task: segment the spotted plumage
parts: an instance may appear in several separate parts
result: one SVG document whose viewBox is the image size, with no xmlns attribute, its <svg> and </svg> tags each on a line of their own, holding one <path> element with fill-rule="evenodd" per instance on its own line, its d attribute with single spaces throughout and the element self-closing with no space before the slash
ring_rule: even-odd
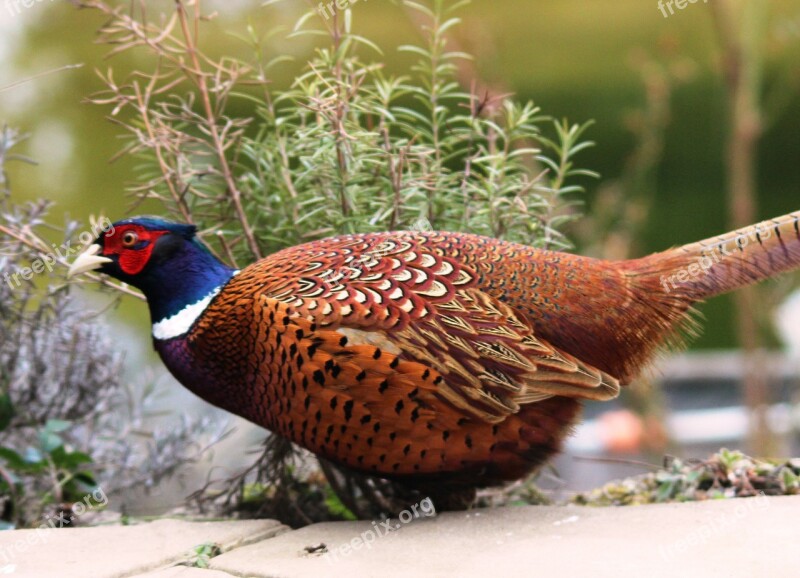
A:
<svg viewBox="0 0 800 578">
<path fill-rule="evenodd" d="M 197 240 L 191 227 L 142 218 L 115 223 L 113 237 L 106 235 L 74 269 L 97 268 L 143 289 L 150 304 L 155 348 L 176 378 L 205 400 L 263 426 L 328 459 L 357 470 L 414 482 L 437 481 L 466 486 L 494 484 L 521 477 L 557 451 L 579 413 L 580 399 L 611 400 L 683 323 L 694 301 L 800 265 L 798 212 L 768 224 L 754 245 L 725 257 L 702 277 L 665 291 L 662 278 L 688 267 L 706 251 L 735 239 L 745 231 L 633 261 L 614 263 L 541 250 L 475 235 L 437 232 L 400 232 L 334 237 L 286 249 L 235 272 L 219 262 Z"/>
</svg>

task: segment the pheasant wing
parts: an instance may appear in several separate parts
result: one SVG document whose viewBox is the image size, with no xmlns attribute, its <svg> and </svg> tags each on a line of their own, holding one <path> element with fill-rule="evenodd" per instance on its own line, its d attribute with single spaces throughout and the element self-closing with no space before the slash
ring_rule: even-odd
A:
<svg viewBox="0 0 800 578">
<path fill-rule="evenodd" d="M 297 273 L 269 286 L 267 298 L 286 304 L 289 317 L 301 317 L 311 322 L 316 330 L 330 333 L 320 344 L 333 344 L 336 351 L 327 351 L 336 358 L 348 358 L 353 368 L 329 380 L 341 388 L 364 385 L 351 380 L 378 365 L 380 374 L 390 375 L 384 364 L 396 360 L 404 362 L 406 377 L 400 381 L 408 388 L 429 387 L 436 398 L 445 400 L 466 415 L 492 422 L 501 421 L 524 405 L 556 396 L 601 400 L 615 398 L 619 391 L 618 380 L 539 339 L 525 316 L 483 290 L 477 271 L 458 262 L 448 244 L 424 234 L 402 233 L 389 236 L 354 236 L 325 241 L 325 250 L 302 259 L 288 250 L 276 255 L 276 260 Z M 301 270 L 295 269 L 298 262 L 304 263 Z M 271 263 L 273 271 L 280 263 Z"/>
</svg>

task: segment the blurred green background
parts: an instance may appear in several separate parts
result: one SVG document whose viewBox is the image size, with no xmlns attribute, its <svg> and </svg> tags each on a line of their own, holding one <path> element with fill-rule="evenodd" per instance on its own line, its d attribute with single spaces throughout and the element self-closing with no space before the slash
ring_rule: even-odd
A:
<svg viewBox="0 0 800 578">
<path fill-rule="evenodd" d="M 596 120 L 587 136 L 598 145 L 579 156 L 580 166 L 602 173 L 602 181 L 587 182 L 586 211 L 591 214 L 602 183 L 619 177 L 636 144 L 628 125 L 631 111 L 643 108 L 646 97 L 639 63 L 646 60 L 680 62 L 686 78 L 674 86 L 663 153 L 652 180 L 652 208 L 636 253 L 649 252 L 707 237 L 727 230 L 727 209 L 724 190 L 725 88 L 719 73 L 719 49 L 708 5 L 697 3 L 665 19 L 654 0 L 475 0 L 461 12 L 465 24 L 453 36 L 459 48 L 476 55 L 475 69 L 484 83 L 540 105 L 545 113 L 577 122 Z M 103 18 L 62 1 L 37 2 L 27 8 L 0 0 L 0 120 L 31 135 L 19 150 L 39 163 L 36 167 L 14 162 L 8 166 L 14 193 L 20 199 L 48 198 L 57 202 L 56 211 L 87 223 L 88 215 L 103 212 L 115 219 L 125 215 L 130 203 L 122 192 L 133 176 L 133 160 L 108 161 L 120 147 L 120 130 L 104 117 L 111 111 L 84 101 L 102 87 L 95 70 L 107 71 L 106 48 L 93 43 Z M 778 99 L 767 99 L 768 124 L 759 148 L 759 217 L 766 218 L 800 209 L 800 105 L 795 88 L 800 78 L 800 0 L 774 1 L 765 28 L 765 85 Z M 259 32 L 281 25 L 288 29 L 311 4 L 298 0 L 265 7 L 259 2 L 216 2 L 217 20 L 201 40 L 208 53 L 248 57 L 250 50 L 244 42 L 221 30 L 242 30 L 249 24 Z M 410 58 L 397 52 L 397 45 L 419 41 L 419 32 L 402 8 L 388 0 L 361 0 L 353 6 L 354 28 L 383 47 L 390 72 L 406 72 Z M 715 300 L 701 308 L 707 319 L 703 336 L 692 345 L 697 348 L 729 348 L 735 344 L 731 303 L 725 298 Z M 263 42 L 266 56 L 291 55 L 296 61 L 275 68 L 272 77 L 276 85 L 287 85 L 313 48 L 307 39 L 290 39 L 279 33 Z M 139 303 L 129 303 L 120 313 L 146 332 L 147 321 Z M 172 2 L 148 2 L 149 17 L 156 20 L 171 9 Z M 135 53 L 113 59 L 117 76 L 135 65 Z M 22 79 L 79 62 L 83 67 L 55 72 L 10 87 Z M 246 115 L 249 104 L 241 100 L 239 113 Z M 158 211 L 154 205 L 135 212 Z M 578 252 L 591 249 L 579 243 Z"/>
</svg>

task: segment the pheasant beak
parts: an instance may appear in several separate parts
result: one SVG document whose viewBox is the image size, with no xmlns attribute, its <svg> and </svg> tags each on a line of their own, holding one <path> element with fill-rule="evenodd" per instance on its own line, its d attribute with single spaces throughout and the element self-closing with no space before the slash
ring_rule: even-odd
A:
<svg viewBox="0 0 800 578">
<path fill-rule="evenodd" d="M 103 264 L 112 262 L 112 259 L 98 255 L 102 248 L 97 244 L 92 244 L 82 253 L 77 257 L 68 270 L 67 277 L 70 278 L 76 275 L 100 268 Z"/>
</svg>

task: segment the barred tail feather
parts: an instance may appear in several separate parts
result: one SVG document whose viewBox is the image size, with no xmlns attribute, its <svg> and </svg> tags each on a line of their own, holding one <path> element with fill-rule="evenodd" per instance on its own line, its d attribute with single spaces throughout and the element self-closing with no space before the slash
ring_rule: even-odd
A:
<svg viewBox="0 0 800 578">
<path fill-rule="evenodd" d="M 800 267 L 800 211 L 798 211 L 723 235 L 677 248 L 651 257 L 665 264 L 660 277 L 660 283 L 666 292 L 675 292 L 693 300 L 699 301 L 743 287 Z"/>
<path fill-rule="evenodd" d="M 800 267 L 800 211 L 713 238 L 680 247 L 639 259 L 624 262 L 621 266 L 634 290 L 635 300 L 628 305 L 627 324 L 635 329 L 636 347 L 626 347 L 624 342 L 617 345 L 621 353 L 623 370 L 617 376 L 626 382 L 640 370 L 658 349 L 680 347 L 684 336 L 695 334 L 698 326 L 694 318 L 692 304 Z"/>
</svg>

